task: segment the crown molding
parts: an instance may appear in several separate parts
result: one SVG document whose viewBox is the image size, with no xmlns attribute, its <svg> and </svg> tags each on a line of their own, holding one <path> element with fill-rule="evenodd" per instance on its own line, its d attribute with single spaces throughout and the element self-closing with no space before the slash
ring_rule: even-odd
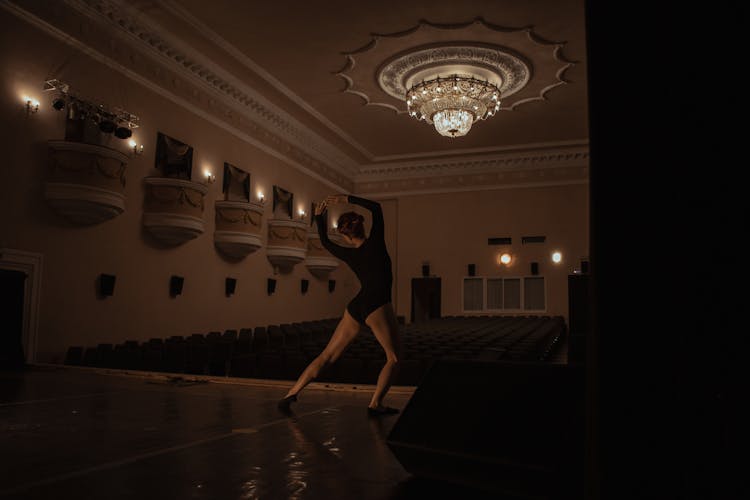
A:
<svg viewBox="0 0 750 500">
<path fill-rule="evenodd" d="M 269 101 L 248 85 L 221 68 L 207 57 L 187 45 L 154 21 L 137 13 L 122 0 L 64 0 L 67 5 L 96 22 L 115 30 L 121 38 L 133 47 L 153 56 L 166 67 L 178 73 L 181 77 L 210 91 L 217 99 L 254 122 L 275 134 L 317 160 L 330 166 L 346 176 L 350 176 L 357 171 L 357 163 L 301 123 L 290 114 Z"/>
<path fill-rule="evenodd" d="M 461 174 L 471 175 L 476 174 L 492 174 L 521 169 L 549 169 L 565 167 L 587 167 L 589 158 L 588 145 L 584 143 L 572 143 L 572 144 L 541 147 L 531 149 L 515 148 L 490 154 L 443 158 L 425 159 L 397 162 L 375 163 L 361 167 L 359 174 L 353 179 L 357 183 L 377 182 L 390 179 L 417 178 L 428 176 L 441 176 Z"/>
<path fill-rule="evenodd" d="M 161 0 L 160 4 L 166 7 L 178 18 L 199 32 L 217 46 L 233 57 L 248 69 L 260 77 L 293 102 L 314 117 L 321 123 L 369 160 L 373 161 L 374 155 L 350 135 L 327 118 L 244 53 L 190 13 L 183 7 L 173 0 Z"/>
<path fill-rule="evenodd" d="M 476 190 L 558 186 L 588 183 L 589 152 L 587 143 L 572 144 L 504 151 L 494 154 L 455 158 L 441 158 L 367 165 L 355 179 L 355 192 L 372 197 L 400 196 L 456 192 Z"/>
<path fill-rule="evenodd" d="M 439 192 L 473 189 L 498 189 L 504 187 L 520 187 L 527 184 L 544 185 L 587 182 L 588 140 L 525 145 L 506 148 L 480 148 L 436 151 L 425 153 L 375 157 L 373 161 L 358 165 L 333 145 L 322 140 L 304 125 L 210 61 L 204 61 L 180 41 L 175 41 L 153 22 L 131 16 L 121 0 L 65 0 L 47 12 L 34 13 L 11 0 L 0 0 L 0 7 L 134 81 L 270 155 L 277 158 L 337 191 L 387 195 Z M 577 174 L 566 171 L 572 166 Z"/>
<path fill-rule="evenodd" d="M 138 83 L 244 141 L 329 186 L 336 190 L 347 192 L 352 190 L 351 174 L 344 174 L 329 163 L 321 161 L 277 135 L 236 113 L 236 104 L 229 106 L 217 101 L 215 93 L 210 93 L 206 85 L 198 85 L 178 72 L 166 67 L 162 61 L 143 57 L 141 47 L 131 44 L 124 46 L 118 44 L 115 39 L 126 41 L 125 37 L 120 30 L 107 31 L 108 40 L 96 39 L 98 33 L 95 25 L 82 23 L 80 15 L 75 17 L 77 31 L 61 29 L 69 19 L 64 18 L 73 10 L 65 7 L 76 1 L 69 0 L 53 6 L 49 13 L 56 26 L 36 14 L 8 0 L 0 0 L 0 7 L 24 21 Z M 96 24 L 109 29 L 99 18 Z M 102 50 L 94 49 L 95 45 Z"/>
<path fill-rule="evenodd" d="M 518 182 L 511 184 L 485 184 L 429 187 L 421 186 L 415 186 L 414 183 L 403 182 L 396 182 L 378 190 L 377 187 L 371 191 L 363 190 L 357 190 L 358 194 L 365 195 L 369 198 L 379 200 L 397 198 L 411 196 L 417 196 L 483 191 L 515 189 L 552 187 L 559 187 L 577 185 L 584 185 L 589 183 L 588 178 L 541 182 L 533 180 L 530 182 Z"/>
</svg>

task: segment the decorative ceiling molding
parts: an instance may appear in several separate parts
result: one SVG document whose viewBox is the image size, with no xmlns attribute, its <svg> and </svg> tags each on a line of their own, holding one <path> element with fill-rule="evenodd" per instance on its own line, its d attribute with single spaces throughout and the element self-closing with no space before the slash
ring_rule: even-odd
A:
<svg viewBox="0 0 750 500">
<path fill-rule="evenodd" d="M 576 63 L 568 60 L 562 54 L 563 42 L 548 41 L 534 32 L 532 26 L 517 28 L 504 27 L 487 22 L 480 16 L 467 23 L 439 24 L 423 20 L 410 29 L 394 33 L 374 34 L 368 43 L 357 49 L 342 53 L 346 59 L 344 66 L 333 73 L 344 80 L 345 88 L 341 91 L 361 97 L 365 106 L 385 107 L 399 114 L 407 113 L 402 89 L 413 74 L 420 72 L 420 68 L 442 65 L 465 66 L 481 66 L 494 69 L 506 79 L 524 78 L 520 65 L 525 65 L 531 72 L 531 78 L 524 81 L 522 86 L 514 81 L 508 95 L 501 95 L 502 110 L 512 110 L 524 103 L 546 99 L 546 94 L 553 88 L 565 84 L 564 72 Z M 541 59 L 560 63 L 556 70 L 550 65 L 534 64 Z M 412 49 L 403 50 L 404 41 L 407 37 Z M 374 67 L 379 68 L 374 79 L 371 73 Z M 435 39 L 443 40 L 436 45 Z M 507 101 L 512 94 L 514 99 Z"/>
<path fill-rule="evenodd" d="M 525 170 L 494 174 L 483 174 L 414 178 L 362 183 L 356 185 L 356 192 L 361 195 L 376 199 L 409 196 L 475 191 L 508 189 L 553 187 L 588 184 L 588 167 L 569 167 L 553 169 Z"/>
<path fill-rule="evenodd" d="M 462 148 L 460 151 L 463 156 L 468 155 L 503 154 L 504 153 L 525 151 L 526 152 L 548 150 L 556 148 L 579 147 L 588 149 L 588 140 L 570 140 L 568 141 L 557 141 L 553 142 L 521 144 L 510 146 L 494 147 Z M 442 157 L 447 158 L 456 156 L 456 150 L 451 149 L 449 150 L 437 150 L 426 153 L 402 154 L 388 155 L 375 157 L 371 163 L 375 164 L 389 162 L 401 162 L 411 160 L 427 160 L 430 158 Z"/>
<path fill-rule="evenodd" d="M 0 7 L 76 49 L 270 155 L 279 159 L 338 191 L 381 194 L 442 192 L 458 190 L 509 187 L 587 182 L 588 145 L 585 141 L 564 143 L 528 145 L 520 149 L 481 148 L 432 152 L 416 155 L 392 155 L 374 158 L 379 161 L 358 165 L 330 143 L 315 143 L 315 133 L 282 110 L 266 106 L 267 101 L 250 88 L 199 55 L 183 42 L 175 41 L 158 26 L 127 9 L 122 10 L 122 0 L 68 0 L 48 7 L 32 2 L 28 10 L 11 0 L 0 0 Z M 345 165 L 327 159 L 331 157 L 346 160 Z"/>
<path fill-rule="evenodd" d="M 266 99 L 256 91 L 174 36 L 161 26 L 144 16 L 121 0 L 64 0 L 70 7 L 127 35 L 126 39 L 165 61 L 173 68 L 178 68 L 184 76 L 207 86 L 228 104 L 252 120 L 279 135 L 288 142 L 302 149 L 311 156 L 331 166 L 347 176 L 357 172 L 357 163 L 309 129 L 288 113 Z"/>
<path fill-rule="evenodd" d="M 587 167 L 589 158 L 588 146 L 584 144 L 571 144 L 573 145 L 527 150 L 511 150 L 501 153 L 454 158 L 437 158 L 426 160 L 418 160 L 366 165 L 354 179 L 357 184 L 369 182 L 381 182 L 386 180 L 457 175 L 461 173 L 469 175 L 478 174 L 492 174 L 510 170 L 525 169 L 581 167 Z"/>
<path fill-rule="evenodd" d="M 373 154 L 358 142 L 350 135 L 327 118 L 244 53 L 190 13 L 178 3 L 172 0 L 161 0 L 161 4 L 165 6 L 178 18 L 199 32 L 254 73 L 267 82 L 297 105 L 306 111 L 368 159 L 372 160 Z"/>
<path fill-rule="evenodd" d="M 135 46 L 121 44 L 112 38 L 112 32 L 107 30 L 106 37 L 92 24 L 81 23 L 81 17 L 63 3 L 53 4 L 45 14 L 49 15 L 56 25 L 51 24 L 37 14 L 23 8 L 8 0 L 0 0 L 0 6 L 17 17 L 108 67 L 123 74 L 134 81 L 259 149 L 329 186 L 340 191 L 351 191 L 353 184 L 350 176 L 343 174 L 309 155 L 252 122 L 245 120 L 229 106 L 221 106 L 214 98 L 177 74 L 165 68 L 162 62 L 144 58 Z"/>
</svg>

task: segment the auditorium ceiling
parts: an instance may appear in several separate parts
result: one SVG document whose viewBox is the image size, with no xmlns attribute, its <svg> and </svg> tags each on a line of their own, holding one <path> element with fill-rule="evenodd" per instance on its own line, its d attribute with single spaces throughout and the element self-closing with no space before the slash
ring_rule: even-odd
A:
<svg viewBox="0 0 750 500">
<path fill-rule="evenodd" d="M 583 0 L 434 0 L 429 2 L 382 0 L 375 2 L 344 1 L 146 0 L 64 0 L 52 4 L 30 0 L 8 0 L 3 7 L 20 17 L 50 25 L 63 41 L 93 50 L 101 61 L 134 74 L 175 102 L 191 102 L 224 127 L 288 160 L 292 164 L 337 189 L 379 196 L 519 186 L 586 183 L 588 178 L 587 75 Z M 510 54 L 524 66 L 523 85 L 500 98 L 500 110 L 493 116 L 474 124 L 467 136 L 453 138 L 439 135 L 433 126 L 408 115 L 405 102 L 383 85 L 385 70 L 429 47 L 461 47 L 478 61 L 486 50 Z M 432 64 L 439 51 L 432 51 L 425 64 Z"/>
</svg>

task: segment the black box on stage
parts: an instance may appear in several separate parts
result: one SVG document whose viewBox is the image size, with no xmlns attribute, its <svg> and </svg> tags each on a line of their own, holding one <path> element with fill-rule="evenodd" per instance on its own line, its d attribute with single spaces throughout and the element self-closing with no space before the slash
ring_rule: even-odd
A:
<svg viewBox="0 0 750 500">
<path fill-rule="evenodd" d="M 578 499 L 583 497 L 584 438 L 585 424 L 585 388 L 582 367 L 562 364 L 466 361 L 441 359 L 433 363 L 395 423 L 385 441 L 404 468 L 415 476 L 464 485 L 501 494 L 518 495 L 522 498 L 545 498 Z"/>
</svg>

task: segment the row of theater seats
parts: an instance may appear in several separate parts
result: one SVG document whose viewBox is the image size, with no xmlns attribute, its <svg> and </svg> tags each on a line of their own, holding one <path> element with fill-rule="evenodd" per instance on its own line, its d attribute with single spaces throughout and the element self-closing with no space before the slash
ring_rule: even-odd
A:
<svg viewBox="0 0 750 500">
<path fill-rule="evenodd" d="M 205 335 L 195 334 L 185 337 L 153 338 L 146 342 L 130 341 L 115 345 L 104 342 L 94 347 L 70 346 L 64 364 L 161 372 L 270 379 L 295 380 L 310 361 L 319 355 L 328 342 L 338 322 L 338 318 L 211 332 Z M 566 333 L 566 326 L 563 317 L 536 316 L 468 317 L 451 316 L 429 321 L 399 326 L 404 346 L 396 385 L 417 385 L 434 360 L 441 359 L 545 361 Z M 353 384 L 374 384 L 385 359 L 383 351 L 372 333 L 365 327 L 339 359 L 320 374 L 318 381 Z"/>
</svg>

